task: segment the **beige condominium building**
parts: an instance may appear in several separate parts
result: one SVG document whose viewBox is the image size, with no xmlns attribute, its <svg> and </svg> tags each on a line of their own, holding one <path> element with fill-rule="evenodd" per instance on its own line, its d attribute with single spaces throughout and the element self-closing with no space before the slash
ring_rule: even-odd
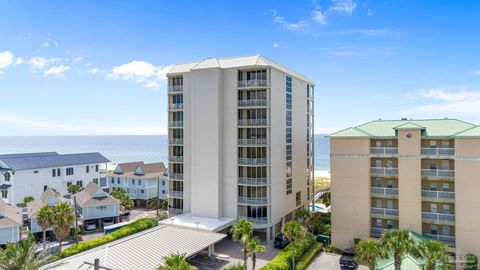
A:
<svg viewBox="0 0 480 270">
<path fill-rule="evenodd" d="M 266 233 L 268 239 L 280 230 L 282 223 L 289 219 L 295 210 L 308 205 L 313 177 L 313 93 L 314 83 L 306 77 L 263 56 L 247 56 L 230 58 L 211 58 L 192 63 L 174 65 L 168 73 L 169 155 L 169 209 L 172 214 L 186 213 L 197 216 L 216 219 L 223 218 L 239 219 L 246 218 L 253 222 L 255 228 Z"/>
<path fill-rule="evenodd" d="M 410 230 L 443 242 L 462 253 L 473 253 L 480 257 L 480 126 L 454 119 L 404 120 L 383 120 L 373 121 L 337 132 L 331 135 L 332 216 L 332 244 L 342 248 L 351 247 L 355 238 L 379 237 L 385 230 L 394 229 Z"/>
</svg>

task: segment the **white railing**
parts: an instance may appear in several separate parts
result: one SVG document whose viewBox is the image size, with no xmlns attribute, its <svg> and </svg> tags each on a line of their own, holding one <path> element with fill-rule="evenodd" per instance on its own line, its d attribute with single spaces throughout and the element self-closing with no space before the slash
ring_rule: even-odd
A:
<svg viewBox="0 0 480 270">
<path fill-rule="evenodd" d="M 183 173 L 169 173 L 169 178 L 172 179 L 182 180 L 183 178 Z"/>
<path fill-rule="evenodd" d="M 398 168 L 380 167 L 371 167 L 371 174 L 380 175 L 398 175 Z"/>
<path fill-rule="evenodd" d="M 168 92 L 182 92 L 183 90 L 183 85 L 172 85 L 168 86 Z"/>
<path fill-rule="evenodd" d="M 371 194 L 384 195 L 398 195 L 398 188 L 394 188 L 380 187 L 371 187 Z"/>
<path fill-rule="evenodd" d="M 168 211 L 170 215 L 178 215 L 183 213 L 183 209 L 179 208 L 169 208 L 169 210 Z"/>
<path fill-rule="evenodd" d="M 238 164 L 245 165 L 263 165 L 267 164 L 267 158 L 238 158 Z"/>
<path fill-rule="evenodd" d="M 169 138 L 169 144 L 183 144 L 183 138 Z"/>
<path fill-rule="evenodd" d="M 169 162 L 183 162 L 183 158 L 185 157 L 181 156 L 169 156 Z"/>
<path fill-rule="evenodd" d="M 183 109 L 183 103 L 172 103 L 174 104 L 169 104 L 169 109 L 172 110 Z"/>
<path fill-rule="evenodd" d="M 422 219 L 426 220 L 430 220 L 439 222 L 443 221 L 454 222 L 455 220 L 455 215 L 453 214 L 438 213 L 432 212 L 422 212 Z"/>
<path fill-rule="evenodd" d="M 242 177 L 238 177 L 238 184 L 249 185 L 268 185 L 268 179 L 266 178 L 254 178 Z"/>
<path fill-rule="evenodd" d="M 454 148 L 421 148 L 421 153 L 422 155 L 433 156 L 453 156 L 455 151 L 454 152 Z"/>
<path fill-rule="evenodd" d="M 455 238 L 454 236 L 450 236 L 437 234 L 422 234 L 433 239 L 439 241 L 443 242 L 449 245 L 455 245 Z"/>
<path fill-rule="evenodd" d="M 268 203 L 268 198 L 266 197 L 249 197 L 239 196 L 238 199 L 238 203 L 244 204 L 259 205 L 263 205 Z"/>
<path fill-rule="evenodd" d="M 241 145 L 267 145 L 267 139 L 238 139 L 238 144 Z"/>
<path fill-rule="evenodd" d="M 378 155 L 397 155 L 398 153 L 398 148 L 396 147 L 371 147 L 371 154 Z"/>
<path fill-rule="evenodd" d="M 440 178 L 445 177 L 454 177 L 454 170 L 446 170 L 428 169 L 422 169 L 421 171 L 421 175 L 424 176 L 436 177 Z"/>
<path fill-rule="evenodd" d="M 399 214 L 399 213 L 398 209 L 382 208 L 371 207 L 371 214 L 386 216 L 398 216 Z"/>
<path fill-rule="evenodd" d="M 170 190 L 169 193 L 169 195 L 170 197 L 183 198 L 183 191 Z"/>
<path fill-rule="evenodd" d="M 241 219 L 245 219 L 253 223 L 254 224 L 267 224 L 268 222 L 268 218 L 266 217 L 258 217 L 256 218 L 252 217 L 240 216 L 237 218 Z"/>
<path fill-rule="evenodd" d="M 250 100 L 238 100 L 238 107 L 248 107 L 263 106 L 267 106 L 267 100 L 265 99 L 254 99 Z"/>
<path fill-rule="evenodd" d="M 454 192 L 446 191 L 436 191 L 426 190 L 422 190 L 422 197 L 428 198 L 439 199 L 453 199 L 455 198 L 455 194 Z"/>
<path fill-rule="evenodd" d="M 392 230 L 390 229 L 384 228 L 372 227 L 371 230 L 371 235 L 376 236 L 374 237 L 379 237 L 385 232 L 389 230 Z"/>
<path fill-rule="evenodd" d="M 267 119 L 239 119 L 238 121 L 238 125 L 241 126 L 266 126 L 268 122 Z"/>
<path fill-rule="evenodd" d="M 169 121 L 169 127 L 183 127 L 183 121 Z"/>
<path fill-rule="evenodd" d="M 237 81 L 237 85 L 239 88 L 248 87 L 264 87 L 268 86 L 268 81 L 266 80 L 243 80 L 241 81 Z"/>
</svg>

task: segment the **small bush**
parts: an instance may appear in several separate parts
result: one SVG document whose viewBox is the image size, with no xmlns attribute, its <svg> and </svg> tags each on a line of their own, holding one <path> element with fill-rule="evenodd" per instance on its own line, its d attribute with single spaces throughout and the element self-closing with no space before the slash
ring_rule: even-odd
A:
<svg viewBox="0 0 480 270">
<path fill-rule="evenodd" d="M 329 245 L 329 247 L 328 245 L 325 249 L 327 250 L 325 251 L 331 253 L 340 254 L 340 256 L 343 252 L 343 250 L 339 248 Z"/>
<path fill-rule="evenodd" d="M 157 223 L 154 219 L 150 218 L 142 218 L 131 223 L 111 233 L 96 239 L 75 244 L 59 253 L 58 253 L 53 256 L 53 260 L 56 260 L 67 257 L 72 256 L 79 253 L 99 246 L 116 240 L 145 230 L 153 227 L 157 225 Z"/>
<path fill-rule="evenodd" d="M 301 260 L 297 263 L 296 264 L 296 270 L 300 270 L 307 269 L 307 268 L 310 264 L 317 256 L 321 251 L 323 245 L 321 244 L 323 243 L 314 243 L 306 253 L 302 256 Z"/>
<path fill-rule="evenodd" d="M 465 269 L 468 270 L 476 270 L 478 266 L 478 260 L 476 256 L 472 254 L 468 254 L 466 255 L 467 263 Z"/>
</svg>

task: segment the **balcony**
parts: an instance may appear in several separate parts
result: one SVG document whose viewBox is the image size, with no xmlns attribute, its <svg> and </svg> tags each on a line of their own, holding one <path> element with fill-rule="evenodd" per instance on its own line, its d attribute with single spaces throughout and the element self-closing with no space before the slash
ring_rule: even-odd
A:
<svg viewBox="0 0 480 270">
<path fill-rule="evenodd" d="M 379 196 L 384 197 L 397 197 L 398 195 L 398 188 L 379 187 L 371 187 L 371 195 Z"/>
<path fill-rule="evenodd" d="M 268 224 L 268 218 L 266 217 L 256 217 L 258 218 L 251 217 L 239 216 L 238 219 L 245 219 L 253 223 L 254 224 L 259 224 L 257 225 L 264 224 Z"/>
<path fill-rule="evenodd" d="M 381 235 L 387 231 L 391 230 L 391 229 L 375 227 L 372 227 L 371 230 L 371 236 L 376 237 L 381 237 Z"/>
<path fill-rule="evenodd" d="M 267 158 L 238 158 L 238 164 L 241 165 L 264 165 L 268 164 Z"/>
<path fill-rule="evenodd" d="M 421 171 L 421 175 L 424 177 L 430 178 L 441 179 L 450 178 L 454 178 L 454 170 L 446 170 L 428 169 L 422 169 Z"/>
<path fill-rule="evenodd" d="M 266 197 L 251 197 L 239 196 L 238 198 L 238 202 L 239 204 L 254 205 L 264 205 L 268 204 L 268 198 Z"/>
<path fill-rule="evenodd" d="M 183 85 L 172 85 L 168 86 L 168 91 L 169 93 L 173 93 L 182 92 L 183 90 Z"/>
<path fill-rule="evenodd" d="M 169 156 L 169 162 L 183 162 L 184 157 L 182 156 Z"/>
<path fill-rule="evenodd" d="M 183 109 L 183 103 L 172 103 L 174 104 L 169 104 L 169 110 L 179 110 Z"/>
<path fill-rule="evenodd" d="M 169 144 L 174 144 L 183 145 L 183 138 L 169 138 Z"/>
<path fill-rule="evenodd" d="M 268 123 L 267 119 L 239 119 L 238 121 L 238 125 L 241 126 L 264 126 L 268 125 Z"/>
<path fill-rule="evenodd" d="M 389 156 L 394 156 L 398 155 L 398 148 L 396 147 L 371 147 L 371 151 L 370 152 L 372 156 L 382 156 L 380 157 Z"/>
<path fill-rule="evenodd" d="M 428 222 L 437 223 L 441 224 L 454 225 L 455 221 L 455 216 L 454 214 L 450 214 L 431 212 L 422 212 L 422 220 Z"/>
<path fill-rule="evenodd" d="M 450 236 L 437 234 L 423 234 L 423 235 L 438 241 L 440 241 L 450 246 L 455 246 L 455 238 L 454 236 Z"/>
<path fill-rule="evenodd" d="M 251 100 L 238 100 L 238 107 L 262 107 L 267 106 L 268 102 L 266 99 L 253 99 Z"/>
<path fill-rule="evenodd" d="M 183 209 L 181 208 L 169 208 L 169 210 L 168 211 L 170 215 L 178 215 L 183 214 Z"/>
<path fill-rule="evenodd" d="M 251 88 L 260 87 L 267 87 L 268 85 L 268 81 L 266 80 L 244 80 L 240 81 L 237 81 L 237 87 L 240 88 L 246 88 L 253 87 Z"/>
<path fill-rule="evenodd" d="M 268 185 L 268 179 L 266 178 L 254 178 L 242 177 L 238 177 L 238 184 L 241 185 L 254 185 L 252 186 L 259 185 Z"/>
<path fill-rule="evenodd" d="M 183 127 L 183 121 L 169 121 L 169 127 Z"/>
<path fill-rule="evenodd" d="M 454 148 L 421 148 L 421 155 L 424 156 L 434 158 L 445 158 L 445 157 L 449 158 L 453 158 L 455 153 Z"/>
<path fill-rule="evenodd" d="M 424 200 L 441 201 L 454 201 L 455 197 L 455 192 L 447 191 L 436 191 L 426 190 L 422 190 L 422 197 Z"/>
<path fill-rule="evenodd" d="M 238 145 L 267 145 L 267 139 L 263 139 L 257 138 L 259 139 L 253 138 L 255 139 L 238 139 Z"/>
<path fill-rule="evenodd" d="M 398 168 L 380 167 L 371 167 L 371 175 L 380 176 L 398 176 Z"/>
<path fill-rule="evenodd" d="M 394 219 L 398 218 L 399 213 L 398 209 L 385 208 L 381 208 L 371 207 L 371 215 L 375 217 L 382 218 L 387 218 Z"/>
<path fill-rule="evenodd" d="M 183 173 L 169 173 L 169 179 L 182 180 L 183 180 Z"/>
<path fill-rule="evenodd" d="M 170 190 L 169 193 L 169 197 L 174 198 L 183 198 L 183 191 L 177 190 Z"/>
</svg>

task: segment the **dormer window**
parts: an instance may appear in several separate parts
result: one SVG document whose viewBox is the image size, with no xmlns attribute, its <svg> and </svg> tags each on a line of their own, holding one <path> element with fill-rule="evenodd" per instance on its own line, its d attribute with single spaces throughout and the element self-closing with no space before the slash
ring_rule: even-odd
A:
<svg viewBox="0 0 480 270">
<path fill-rule="evenodd" d="M 11 177 L 10 173 L 8 172 L 7 171 L 4 175 L 4 181 L 10 181 Z"/>
</svg>

